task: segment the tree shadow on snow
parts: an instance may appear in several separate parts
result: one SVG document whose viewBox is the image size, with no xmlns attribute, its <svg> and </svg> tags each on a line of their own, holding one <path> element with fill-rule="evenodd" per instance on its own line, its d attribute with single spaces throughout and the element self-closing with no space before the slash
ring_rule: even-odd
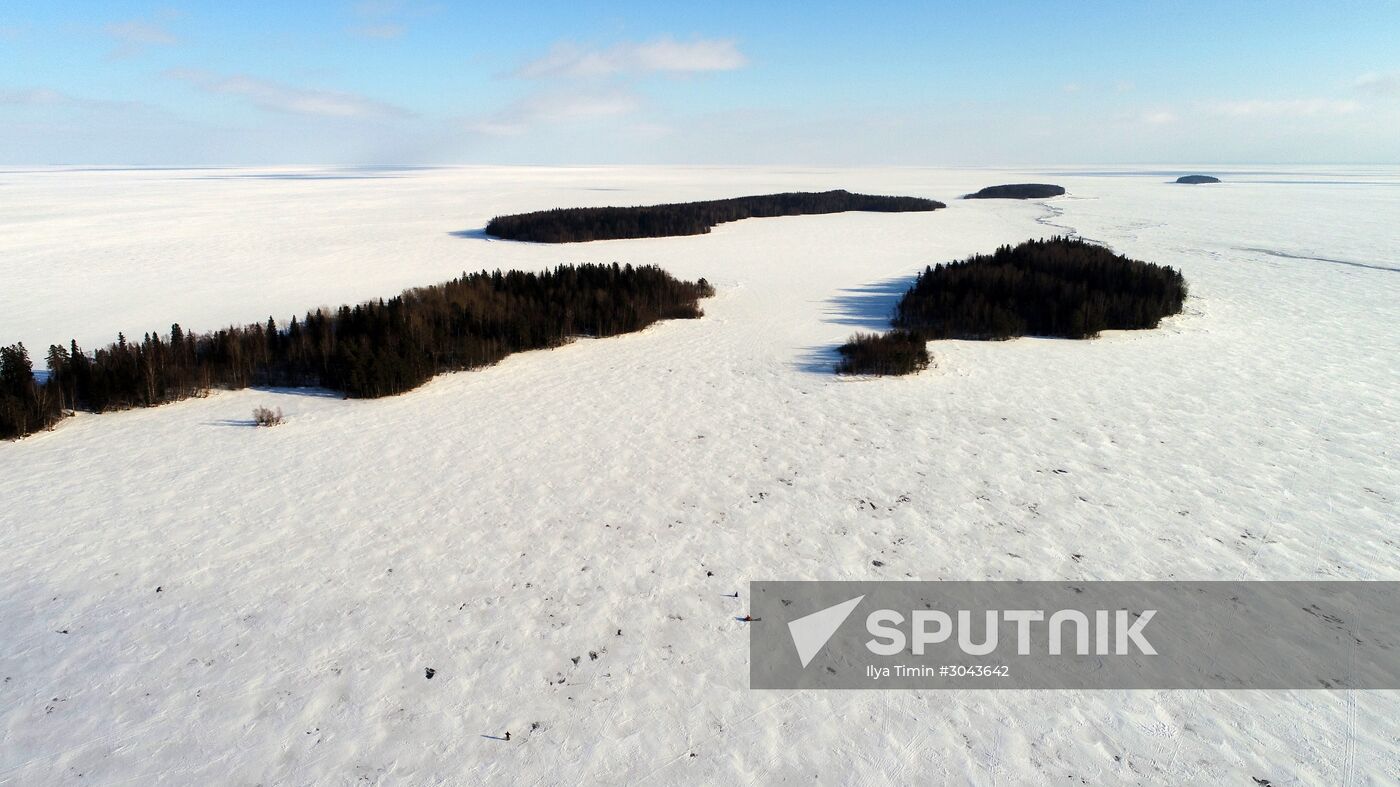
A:
<svg viewBox="0 0 1400 787">
<path fill-rule="evenodd" d="M 228 418 L 205 422 L 204 425 L 214 426 L 237 427 L 254 427 L 258 424 L 252 419 L 226 419 Z"/>
<path fill-rule="evenodd" d="M 316 387 L 292 387 L 270 386 L 254 386 L 248 389 L 261 393 L 322 398 L 345 399 L 347 395 L 338 391 Z"/>
<path fill-rule="evenodd" d="M 802 348 L 801 353 L 798 358 L 793 364 L 794 368 L 801 372 L 826 376 L 830 376 L 834 374 L 836 364 L 840 358 L 835 345 L 811 346 Z"/>
<path fill-rule="evenodd" d="M 916 276 L 898 276 L 861 286 L 842 289 L 827 301 L 827 308 L 823 310 L 824 322 L 851 327 L 852 332 L 860 331 L 882 333 L 891 329 L 890 321 L 896 305 L 905 292 L 913 285 Z M 836 345 L 804 347 L 793 366 L 801 372 L 825 375 L 834 375 L 834 367 L 840 359 Z"/>
<path fill-rule="evenodd" d="M 454 237 L 465 239 L 486 240 L 492 240 L 491 236 L 486 233 L 484 228 L 477 228 L 477 229 L 450 231 L 448 234 Z"/>
<path fill-rule="evenodd" d="M 824 314 L 828 323 L 850 326 L 859 330 L 883 332 L 890 329 L 890 320 L 893 315 L 895 306 L 903 295 L 914 283 L 915 276 L 902 276 L 890 278 L 871 284 L 839 290 L 837 295 L 830 299 Z"/>
</svg>

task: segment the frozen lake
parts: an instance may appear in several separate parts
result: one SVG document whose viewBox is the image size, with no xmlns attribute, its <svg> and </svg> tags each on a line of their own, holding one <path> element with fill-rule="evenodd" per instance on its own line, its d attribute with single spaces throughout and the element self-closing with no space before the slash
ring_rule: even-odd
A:
<svg viewBox="0 0 1400 787">
<path fill-rule="evenodd" d="M 0 182 L 0 342 L 98 344 L 171 326 L 204 330 L 376 297 L 477 269 L 540 268 L 566 262 L 646 262 L 717 286 L 705 318 L 514 357 L 487 370 L 446 376 L 399 398 L 356 402 L 298 392 L 236 391 L 150 410 L 73 418 L 0 452 L 0 782 L 309 782 L 482 780 L 719 783 L 830 780 L 948 783 L 1387 783 L 1400 779 L 1400 697 L 1394 692 L 750 692 L 743 602 L 722 597 L 760 579 L 1400 579 L 1400 168 L 1218 168 L 1222 185 L 1174 186 L 1179 170 L 1145 166 L 1097 171 L 619 167 L 324 170 L 3 170 Z M 935 368 L 913 378 L 850 381 L 829 374 L 833 348 L 855 330 L 876 330 L 919 268 L 1032 237 L 1073 231 L 1130 256 L 1182 269 L 1192 290 L 1184 312 L 1154 331 L 1107 334 L 1094 341 L 932 342 Z M 487 240 L 478 231 L 492 215 L 561 206 L 650 203 L 826 188 L 940 198 L 949 208 L 931 213 L 853 214 L 744 220 L 692 237 L 539 245 Z M 1057 182 L 1070 194 L 1045 202 L 955 200 L 986 185 Z M 289 422 L 269 431 L 238 426 L 259 403 L 284 408 Z"/>
</svg>

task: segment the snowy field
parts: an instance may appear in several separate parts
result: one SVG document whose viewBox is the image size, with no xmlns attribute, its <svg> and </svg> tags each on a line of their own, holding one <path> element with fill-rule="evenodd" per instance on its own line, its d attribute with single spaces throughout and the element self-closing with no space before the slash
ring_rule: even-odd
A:
<svg viewBox="0 0 1400 787">
<path fill-rule="evenodd" d="M 1400 692 L 750 692 L 744 602 L 723 597 L 758 579 L 1400 579 L 1400 170 L 1218 168 L 1222 186 L 1172 186 L 1179 169 L 1129 172 L 667 168 L 475 168 L 344 171 L 290 170 L 0 171 L 0 342 L 24 341 L 35 355 L 73 337 L 86 347 L 178 323 L 202 330 L 374 297 L 481 268 L 540 268 L 566 262 L 645 262 L 717 285 L 703 320 L 662 323 L 641 333 L 515 356 L 488 370 L 450 375 L 391 400 L 349 401 L 310 392 L 240 391 L 148 410 L 69 419 L 52 432 L 0 446 L 0 784 L 614 783 L 1235 784 L 1392 784 L 1400 782 Z M 1187 309 L 1155 331 L 1109 334 L 1095 341 L 934 342 L 935 368 L 910 379 L 840 380 L 829 372 L 834 347 L 856 329 L 875 329 L 921 266 L 1068 229 L 1187 275 Z M 942 198 L 946 211 L 750 219 L 703 236 L 548 246 L 486 240 L 478 231 L 493 214 L 571 205 L 634 204 L 829 188 Z M 1042 203 L 954 200 L 982 186 L 1028 180 L 1064 184 L 1071 194 Z M 289 422 L 271 430 L 246 426 L 254 405 L 281 406 Z"/>
</svg>

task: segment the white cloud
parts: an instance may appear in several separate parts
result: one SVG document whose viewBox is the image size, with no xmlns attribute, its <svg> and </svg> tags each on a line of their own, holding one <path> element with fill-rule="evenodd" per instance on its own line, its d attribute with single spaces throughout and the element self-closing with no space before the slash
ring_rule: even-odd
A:
<svg viewBox="0 0 1400 787">
<path fill-rule="evenodd" d="M 648 42 L 619 44 L 603 50 L 590 50 L 566 43 L 556 44 L 549 53 L 516 69 L 513 75 L 521 78 L 596 77 L 616 74 L 661 72 L 688 73 L 733 70 L 745 66 L 748 61 L 732 39 L 699 39 L 683 42 L 670 37 L 662 37 Z"/>
<path fill-rule="evenodd" d="M 523 134 L 540 125 L 556 125 L 629 114 L 639 108 L 641 102 L 631 94 L 619 90 L 594 93 L 546 93 L 527 97 L 493 116 L 466 124 L 469 130 L 493 136 L 515 136 Z"/>
<path fill-rule="evenodd" d="M 104 28 L 104 33 L 118 42 L 118 46 L 110 53 L 109 57 L 120 58 L 132 57 L 141 53 L 151 46 L 171 45 L 177 43 L 177 39 L 163 27 L 152 23 L 139 20 L 129 20 L 107 24 Z"/>
<path fill-rule="evenodd" d="M 1353 85 L 1355 89 L 1365 92 L 1379 95 L 1400 96 L 1400 72 L 1391 72 L 1387 73 L 1371 72 L 1362 75 L 1356 79 Z"/>
<path fill-rule="evenodd" d="M 523 135 L 528 132 L 530 127 L 523 123 L 491 119 L 471 121 L 466 124 L 465 128 L 470 131 L 489 136 L 498 137 L 506 137 Z"/>
<path fill-rule="evenodd" d="M 739 69 L 748 62 L 733 40 L 697 40 L 690 42 L 679 42 L 666 36 L 651 42 L 637 45 L 631 49 L 630 55 L 639 71 L 719 71 Z"/>
<path fill-rule="evenodd" d="M 243 75 L 222 76 L 198 71 L 178 70 L 167 72 L 167 76 L 184 81 L 207 93 L 241 97 L 262 110 L 289 114 L 346 118 L 374 118 L 403 117 L 411 114 L 407 110 L 352 93 L 299 88 Z"/>
<path fill-rule="evenodd" d="M 551 87 L 519 99 L 496 113 L 467 120 L 464 127 L 473 132 L 497 137 L 518 136 L 550 126 L 580 126 L 606 118 L 631 115 L 641 108 L 642 102 L 630 85 L 640 76 L 654 73 L 689 74 L 737 69 L 749 62 L 732 39 L 694 39 L 684 42 L 665 36 L 647 41 L 621 43 L 605 48 L 589 49 L 561 41 L 544 56 L 520 66 L 509 75 L 525 79 L 556 81 Z M 652 139 L 669 133 L 668 129 L 652 124 L 629 122 L 627 130 Z M 556 80 L 578 80 L 565 87 Z"/>
<path fill-rule="evenodd" d="M 1155 110 L 1146 112 L 1142 116 L 1142 121 L 1150 125 L 1167 125 L 1176 122 L 1179 118 L 1175 113 L 1169 110 Z"/>
<path fill-rule="evenodd" d="M 1344 100 L 1314 99 L 1294 99 L 1292 100 L 1249 100 L 1217 103 L 1211 106 L 1211 110 L 1218 115 L 1240 118 L 1263 117 L 1305 117 L 1325 115 L 1343 115 L 1352 113 L 1361 108 L 1356 101 Z"/>
<path fill-rule="evenodd" d="M 635 110 L 639 104 L 636 98 L 627 93 L 613 92 L 591 95 L 569 94 L 559 94 L 536 97 L 526 101 L 524 105 L 532 117 L 549 122 L 564 122 L 572 120 L 627 114 Z"/>
</svg>

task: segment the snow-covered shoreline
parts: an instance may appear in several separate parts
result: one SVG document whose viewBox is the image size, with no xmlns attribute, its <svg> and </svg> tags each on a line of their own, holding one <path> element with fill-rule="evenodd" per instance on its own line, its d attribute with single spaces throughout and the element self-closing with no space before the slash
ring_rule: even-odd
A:
<svg viewBox="0 0 1400 787">
<path fill-rule="evenodd" d="M 1276 783 L 1386 782 L 1399 776 L 1400 700 L 1394 692 L 876 692 L 784 694 L 749 691 L 742 603 L 723 598 L 752 579 L 1398 579 L 1400 275 L 1377 267 L 1399 265 L 1400 171 L 1214 169 L 1239 173 L 1208 190 L 1175 188 L 1157 175 L 1040 174 L 1070 191 L 1049 204 L 956 201 L 949 197 L 1038 173 L 924 169 L 442 168 L 360 180 L 249 177 L 267 172 L 0 173 L 7 232 L 0 235 L 0 338 L 39 348 L 74 337 L 87 346 L 177 322 L 199 330 L 382 295 L 480 268 L 539 268 L 562 262 L 644 262 L 717 285 L 705 318 L 513 357 L 488 370 L 444 376 L 403 397 L 357 402 L 299 392 L 239 391 L 148 410 L 76 418 L 0 453 L 0 783 L 102 782 L 599 781 L 706 783 L 759 780 L 968 783 L 1219 783 L 1266 777 Z M 827 372 L 832 348 L 854 330 L 879 328 L 902 283 L 922 266 L 1067 229 L 1185 273 L 1193 296 L 1161 329 L 1084 341 L 934 342 L 935 368 L 916 377 L 845 384 Z M 816 188 L 935 197 L 950 207 L 930 214 L 847 214 L 738 221 L 701 236 L 544 247 L 457 236 L 497 213 L 565 205 L 634 204 Z M 269 431 L 240 426 L 256 404 L 283 407 L 289 422 Z"/>
</svg>

